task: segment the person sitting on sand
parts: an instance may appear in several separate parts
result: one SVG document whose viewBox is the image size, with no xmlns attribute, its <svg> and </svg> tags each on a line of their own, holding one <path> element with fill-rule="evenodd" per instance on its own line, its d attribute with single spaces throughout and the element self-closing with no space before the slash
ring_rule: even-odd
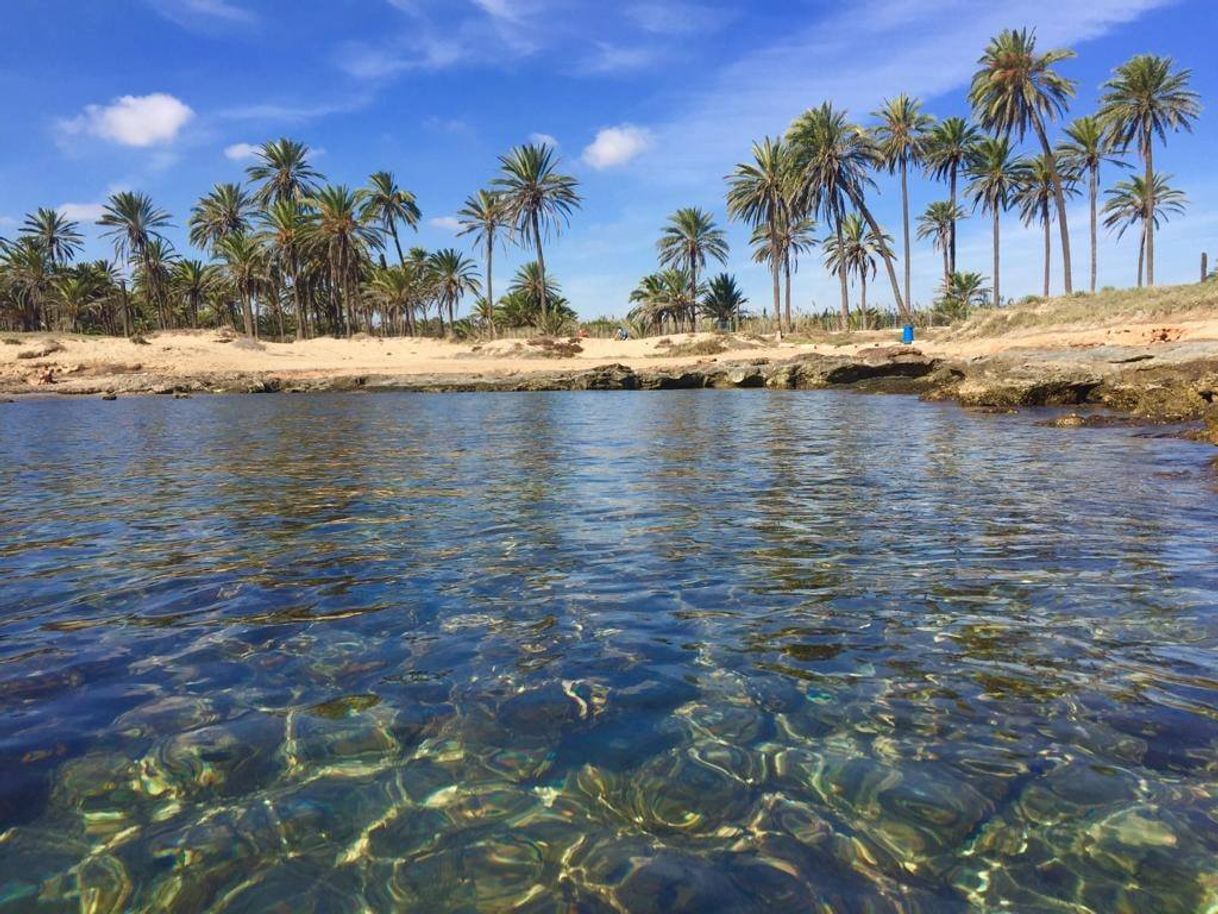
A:
<svg viewBox="0 0 1218 914">
<path fill-rule="evenodd" d="M 616 339 L 619 341 L 625 341 L 629 340 L 629 334 L 627 330 L 623 327 L 619 327 L 616 333 Z"/>
</svg>

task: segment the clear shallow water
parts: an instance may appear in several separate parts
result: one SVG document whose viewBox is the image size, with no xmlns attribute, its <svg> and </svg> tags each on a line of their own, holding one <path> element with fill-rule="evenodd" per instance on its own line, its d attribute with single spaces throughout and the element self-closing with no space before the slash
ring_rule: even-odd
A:
<svg viewBox="0 0 1218 914">
<path fill-rule="evenodd" d="M 1063 431 L 901 399 L 819 393 L 731 393 L 263 397 L 24 402 L 0 407 L 0 911 L 841 912 L 1197 912 L 1218 906 L 1218 494 L 1209 449 L 1112 430 Z"/>
</svg>

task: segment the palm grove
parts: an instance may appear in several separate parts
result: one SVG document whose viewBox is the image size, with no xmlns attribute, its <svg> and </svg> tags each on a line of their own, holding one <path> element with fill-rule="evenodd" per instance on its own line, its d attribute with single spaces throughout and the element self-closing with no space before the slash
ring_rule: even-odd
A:
<svg viewBox="0 0 1218 914">
<path fill-rule="evenodd" d="M 358 188 L 326 183 L 300 142 L 284 139 L 261 145 L 243 183 L 220 184 L 198 201 L 188 217 L 188 241 L 208 259 L 179 255 L 164 236 L 173 218 L 142 193 L 125 191 L 111 195 L 97 224 L 113 246 L 114 260 L 76 261 L 84 245 L 79 225 L 52 209 L 29 214 L 15 239 L 0 239 L 0 321 L 11 327 L 131 334 L 142 329 L 233 325 L 249 335 L 304 338 L 322 334 L 493 335 L 508 327 L 560 333 L 575 316 L 545 264 L 545 249 L 581 205 L 579 187 L 547 145 L 525 145 L 501 157 L 495 179 L 466 200 L 457 218 L 478 259 L 454 248 L 428 251 L 401 243 L 422 217 L 415 196 L 382 170 Z M 988 301 L 1001 306 L 1002 219 L 1009 211 L 1043 232 L 1043 295 L 1049 295 L 1055 267 L 1067 295 L 1074 291 L 1067 200 L 1083 192 L 1089 207 L 1089 291 L 1097 289 L 1099 225 L 1121 237 L 1132 229 L 1138 240 L 1138 285 L 1155 283 L 1155 231 L 1187 202 L 1154 163 L 1155 147 L 1199 116 L 1199 98 L 1189 88 L 1190 73 L 1162 57 L 1140 54 L 1117 68 L 1103 87 L 1098 111 L 1065 124 L 1056 143 L 1049 132 L 1067 113 L 1077 86 L 1057 69 L 1073 52 L 1037 49 L 1034 32 L 1009 29 L 991 40 L 980 59 L 968 96 L 973 118 L 934 119 L 905 93 L 888 100 L 861 126 L 828 101 L 798 116 L 781 139 L 763 138 L 727 178 L 726 213 L 750 226 L 752 255 L 772 276 L 772 316 L 779 330 L 793 327 L 792 275 L 814 250 L 839 283 L 841 326 L 867 325 L 878 313 L 867 304 L 868 284 L 882 274 L 900 319 L 912 320 L 910 179 L 920 174 L 945 184 L 946 198 L 930 204 L 917 220 L 916 240 L 930 243 L 942 258 L 942 282 L 935 308 L 951 318 Z M 696 329 L 702 317 L 722 324 L 740 319 L 746 301 L 733 275 L 707 276 L 711 263 L 728 263 L 728 238 L 711 213 L 692 206 L 671 215 L 658 242 L 659 271 L 643 278 L 631 296 L 631 316 L 640 330 Z M 989 276 L 959 268 L 958 224 L 973 212 L 989 218 L 993 240 Z M 901 196 L 900 244 L 877 222 L 871 204 L 881 172 L 897 178 Z M 533 256 L 495 298 L 494 258 L 508 243 L 523 246 Z M 1135 157 L 1141 169 L 1101 193 L 1103 168 L 1112 165 L 1126 168 Z M 857 311 L 851 311 L 852 289 L 860 294 Z"/>
</svg>

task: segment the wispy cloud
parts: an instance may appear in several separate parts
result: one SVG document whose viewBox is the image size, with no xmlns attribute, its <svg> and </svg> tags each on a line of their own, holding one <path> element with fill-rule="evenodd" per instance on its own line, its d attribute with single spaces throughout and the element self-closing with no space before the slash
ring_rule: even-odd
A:
<svg viewBox="0 0 1218 914">
<path fill-rule="evenodd" d="M 229 0 L 147 0 L 154 10 L 166 18 L 180 25 L 188 27 L 205 27 L 219 23 L 236 24 L 251 24 L 259 20 L 257 15 L 252 11 Z"/>
<path fill-rule="evenodd" d="M 542 145 L 557 149 L 560 145 L 559 141 L 551 134 L 540 132 L 536 132 L 528 135 L 528 141 L 535 145 Z"/>
<path fill-rule="evenodd" d="M 627 4 L 624 11 L 627 18 L 645 31 L 662 35 L 685 35 L 718 30 L 734 19 L 737 13 L 720 6 L 683 0 L 667 0 L 660 2 L 652 0 Z"/>
<path fill-rule="evenodd" d="M 249 143 L 241 142 L 229 146 L 224 149 L 224 153 L 225 157 L 232 161 L 246 161 L 254 158 L 258 150 L 258 146 Z"/>
<path fill-rule="evenodd" d="M 155 93 L 145 96 L 123 96 L 106 105 L 88 105 L 80 115 L 59 121 L 58 128 L 62 137 L 69 138 L 85 135 L 132 147 L 148 147 L 172 142 L 184 126 L 194 118 L 194 111 L 177 97 L 164 93 Z"/>
<path fill-rule="evenodd" d="M 95 223 L 104 212 L 104 205 L 98 202 L 82 203 L 67 202 L 57 206 L 57 211 L 65 218 L 78 222 Z"/>
<path fill-rule="evenodd" d="M 454 216 L 443 216 L 439 217 L 435 217 L 429 220 L 429 224 L 436 228 L 455 233 L 460 230 L 461 226 L 460 221 Z"/>
<path fill-rule="evenodd" d="M 326 101 L 304 103 L 285 100 L 271 100 L 227 108 L 220 111 L 217 116 L 225 120 L 262 122 L 269 125 L 298 124 L 337 114 L 347 114 L 367 108 L 376 98 L 372 92 L 363 91 Z"/>
</svg>

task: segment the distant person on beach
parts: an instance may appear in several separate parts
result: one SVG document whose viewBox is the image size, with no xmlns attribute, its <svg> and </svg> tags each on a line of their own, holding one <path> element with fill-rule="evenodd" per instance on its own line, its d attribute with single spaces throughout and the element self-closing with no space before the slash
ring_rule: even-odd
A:
<svg viewBox="0 0 1218 914">
<path fill-rule="evenodd" d="M 625 341 L 629 340 L 629 332 L 623 327 L 619 327 L 616 333 L 616 339 L 619 341 Z"/>
</svg>

